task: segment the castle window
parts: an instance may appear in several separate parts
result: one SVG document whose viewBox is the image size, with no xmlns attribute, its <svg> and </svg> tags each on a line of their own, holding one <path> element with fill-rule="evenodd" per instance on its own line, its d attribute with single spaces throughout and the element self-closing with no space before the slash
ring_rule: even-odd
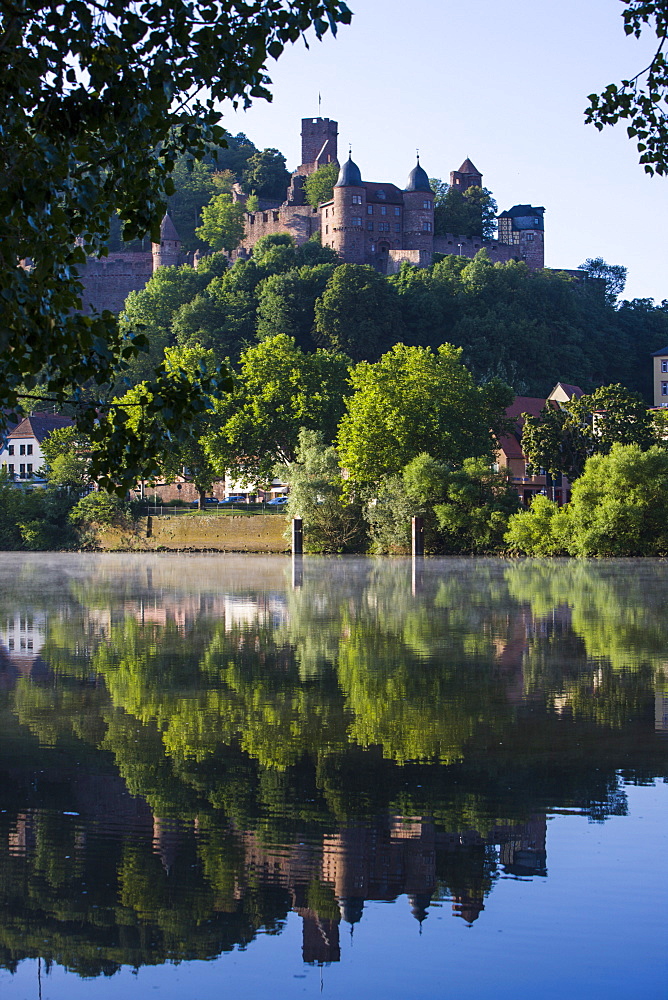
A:
<svg viewBox="0 0 668 1000">
<path fill-rule="evenodd" d="M 427 209 L 427 210 L 431 209 L 431 201 L 429 200 L 424 200 L 423 203 L 423 209 Z"/>
<path fill-rule="evenodd" d="M 376 191 L 376 195 L 377 199 L 383 201 L 386 199 L 386 192 L 380 189 Z"/>
<path fill-rule="evenodd" d="M 668 359 L 662 359 L 661 364 L 661 372 L 663 373 L 667 373 L 668 371 Z"/>
<path fill-rule="evenodd" d="M 372 215 L 373 213 L 373 206 L 371 205 L 367 205 L 367 213 L 368 215 Z"/>
<path fill-rule="evenodd" d="M 394 215 L 398 217 L 399 216 L 401 211 L 399 206 L 395 206 L 394 211 Z"/>
<path fill-rule="evenodd" d="M 352 204 L 362 205 L 362 199 L 361 195 L 353 195 L 352 198 Z"/>
<path fill-rule="evenodd" d="M 534 234 L 532 233 L 527 233 L 526 236 L 526 240 L 529 241 L 533 241 L 534 239 Z"/>
<path fill-rule="evenodd" d="M 372 221 L 368 221 L 367 224 L 367 230 L 369 231 L 373 231 L 374 225 Z"/>
<path fill-rule="evenodd" d="M 327 236 L 329 232 L 329 228 L 327 224 L 325 227 L 325 233 Z"/>
<path fill-rule="evenodd" d="M 668 396 L 668 382 L 662 380 L 661 385 L 661 395 L 664 396 Z M 13 466 L 9 466 L 10 471 L 14 470 L 13 469 Z"/>
<path fill-rule="evenodd" d="M 385 206 L 381 206 L 380 213 L 381 211 L 381 215 L 385 216 L 387 213 L 387 207 Z"/>
<path fill-rule="evenodd" d="M 379 231 L 384 232 L 389 232 L 390 230 L 390 224 L 387 222 L 383 222 L 379 223 Z"/>
<path fill-rule="evenodd" d="M 362 223 L 362 221 L 361 217 L 352 217 L 351 220 L 351 225 L 361 227 Z"/>
<path fill-rule="evenodd" d="M 431 222 L 426 221 L 422 223 L 422 228 L 423 232 L 431 232 L 432 226 L 431 227 Z"/>
<path fill-rule="evenodd" d="M 401 231 L 401 224 L 399 223 L 395 223 L 395 231 L 396 233 L 400 233 Z"/>
</svg>

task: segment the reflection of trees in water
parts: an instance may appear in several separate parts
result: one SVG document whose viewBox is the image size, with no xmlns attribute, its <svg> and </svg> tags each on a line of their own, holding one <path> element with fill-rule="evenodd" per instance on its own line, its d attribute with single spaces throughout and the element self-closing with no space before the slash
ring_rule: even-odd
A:
<svg viewBox="0 0 668 1000">
<path fill-rule="evenodd" d="M 554 805 L 581 810 L 597 821 L 626 808 L 617 770 L 642 778 L 665 770 L 665 755 L 652 731 L 650 711 L 662 661 L 666 570 L 639 562 L 637 582 L 617 564 L 426 560 L 416 589 L 409 561 L 364 561 L 306 561 L 301 588 L 290 590 L 188 582 L 183 591 L 169 562 L 121 579 L 95 561 L 92 582 L 76 574 L 66 604 L 50 606 L 42 675 L 24 676 L 2 694 L 0 740 L 18 740 L 1 759 L 14 762 L 0 790 L 9 810 L 0 820 L 9 853 L 0 854 L 0 902 L 17 914 L 0 931 L 3 962 L 44 952 L 41 941 L 48 939 L 51 957 L 85 973 L 174 958 L 206 957 L 251 940 L 260 927 L 278 931 L 291 907 L 305 918 L 305 953 L 335 960 L 337 909 L 352 918 L 364 901 L 345 888 L 345 874 L 375 889 L 374 865 L 398 857 L 407 873 L 413 849 L 432 859 L 423 878 L 396 882 L 393 894 L 409 893 L 418 920 L 433 899 L 447 899 L 470 923 L 480 912 L 501 866 L 537 873 L 545 859 L 531 817 Z M 105 811 L 126 818 L 116 832 L 82 789 L 78 762 L 84 760 Z M 34 788 L 17 762 L 42 757 L 38 770 L 51 774 Z M 46 806 L 79 812 L 87 821 L 50 815 Z M 332 953 L 312 951 L 313 941 L 330 941 Z M 376 846 L 372 849 L 355 831 L 361 823 Z"/>
</svg>

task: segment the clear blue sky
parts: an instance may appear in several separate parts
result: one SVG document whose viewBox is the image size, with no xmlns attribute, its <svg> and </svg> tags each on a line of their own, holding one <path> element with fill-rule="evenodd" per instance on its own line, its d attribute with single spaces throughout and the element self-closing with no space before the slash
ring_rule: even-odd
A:
<svg viewBox="0 0 668 1000">
<path fill-rule="evenodd" d="M 587 95 L 610 83 L 634 75 L 648 64 L 655 39 L 650 33 L 639 41 L 625 37 L 618 0 L 505 0 L 466 0 L 349 0 L 354 22 L 323 42 L 312 41 L 308 50 L 300 42 L 271 65 L 273 103 L 257 101 L 248 112 L 226 113 L 223 123 L 232 132 L 244 131 L 259 147 L 279 147 L 293 170 L 300 162 L 300 118 L 318 114 L 318 92 L 322 93 L 322 115 L 339 121 L 339 157 L 347 154 L 349 143 L 365 180 L 392 181 L 403 188 L 419 147 L 421 161 L 429 175 L 445 178 L 469 155 L 503 210 L 523 201 L 545 207 L 546 264 L 551 267 L 577 267 L 585 258 L 599 256 L 630 271 L 624 297 L 668 298 L 668 178 L 648 177 L 639 163 L 634 143 L 627 138 L 623 124 L 600 133 L 583 122 Z"/>
</svg>

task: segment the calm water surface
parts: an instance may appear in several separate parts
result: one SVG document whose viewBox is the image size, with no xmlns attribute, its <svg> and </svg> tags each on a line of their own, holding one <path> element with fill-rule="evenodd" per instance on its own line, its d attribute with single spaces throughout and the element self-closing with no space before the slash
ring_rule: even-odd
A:
<svg viewBox="0 0 668 1000">
<path fill-rule="evenodd" d="M 386 560 L 208 556 L 58 556 L 0 554 L 0 995 L 14 1000 L 265 997 L 502 998 L 663 998 L 666 994 L 668 810 L 668 565 L 653 561 Z"/>
</svg>

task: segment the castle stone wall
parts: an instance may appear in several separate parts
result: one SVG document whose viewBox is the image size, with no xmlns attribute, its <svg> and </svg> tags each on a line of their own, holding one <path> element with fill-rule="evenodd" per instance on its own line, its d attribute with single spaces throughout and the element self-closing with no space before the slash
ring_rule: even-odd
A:
<svg viewBox="0 0 668 1000">
<path fill-rule="evenodd" d="M 505 263 L 509 261 L 521 259 L 521 246 L 501 243 L 494 240 L 485 240 L 478 238 L 472 238 L 451 234 L 446 234 L 442 236 L 435 236 L 433 243 L 435 253 L 450 255 L 460 255 L 471 259 L 482 249 L 486 250 L 491 260 L 495 263 Z"/>
<path fill-rule="evenodd" d="M 240 246 L 240 250 L 249 251 L 261 237 L 273 234 L 288 233 L 293 236 L 298 245 L 305 243 L 313 234 L 320 231 L 320 221 L 318 212 L 309 205 L 289 205 L 284 204 L 278 208 L 262 212 L 262 211 L 246 215 L 246 234 Z M 246 256 L 238 252 L 233 256 Z"/>
<path fill-rule="evenodd" d="M 131 291 L 138 291 L 144 288 L 153 273 L 153 254 L 149 251 L 114 253 L 105 258 L 89 258 L 79 274 L 84 287 L 83 296 L 83 312 L 89 314 L 93 311 L 109 310 L 115 313 L 121 312 L 127 297 Z"/>
</svg>

